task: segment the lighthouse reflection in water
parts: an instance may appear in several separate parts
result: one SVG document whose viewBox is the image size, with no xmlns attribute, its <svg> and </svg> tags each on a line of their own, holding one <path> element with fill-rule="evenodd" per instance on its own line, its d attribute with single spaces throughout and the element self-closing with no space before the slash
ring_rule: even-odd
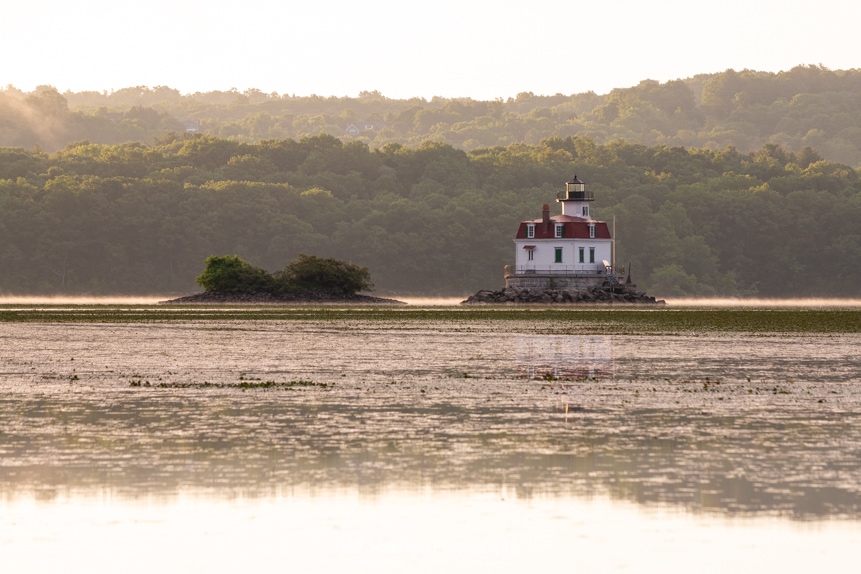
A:
<svg viewBox="0 0 861 574">
<path fill-rule="evenodd" d="M 601 379 L 612 375 L 613 359 L 612 336 L 600 335 L 587 336 L 579 335 L 516 335 L 516 362 L 520 376 L 528 378 Z"/>
</svg>

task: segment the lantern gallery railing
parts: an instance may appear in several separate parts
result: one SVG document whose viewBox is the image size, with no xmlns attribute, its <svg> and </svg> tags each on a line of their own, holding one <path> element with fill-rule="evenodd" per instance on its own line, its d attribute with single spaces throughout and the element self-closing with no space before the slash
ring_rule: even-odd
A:
<svg viewBox="0 0 861 574">
<path fill-rule="evenodd" d="M 594 201 L 594 191 L 571 191 L 561 192 L 557 192 L 557 201 L 567 200 L 580 201 Z"/>
</svg>

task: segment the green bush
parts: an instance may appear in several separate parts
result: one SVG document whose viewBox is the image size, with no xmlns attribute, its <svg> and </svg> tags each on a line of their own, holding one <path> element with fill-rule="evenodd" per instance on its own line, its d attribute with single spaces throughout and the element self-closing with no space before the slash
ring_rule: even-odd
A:
<svg viewBox="0 0 861 574">
<path fill-rule="evenodd" d="M 249 292 L 273 291 L 274 283 L 272 276 L 264 270 L 256 267 L 236 256 L 210 256 L 205 261 L 205 269 L 201 275 L 196 278 L 196 282 L 207 291 L 234 292 L 234 293 Z"/>
<path fill-rule="evenodd" d="M 289 264 L 282 270 L 276 273 L 274 278 L 279 290 L 286 291 L 309 290 L 318 290 L 347 295 L 356 293 L 360 291 L 373 291 L 373 286 L 368 268 L 352 264 L 332 258 L 322 258 L 311 255 L 300 254 L 299 258 Z"/>
<path fill-rule="evenodd" d="M 202 274 L 196 278 L 196 282 L 208 292 L 213 291 L 237 293 L 267 292 L 274 293 L 296 292 L 306 290 L 314 290 L 346 295 L 373 290 L 369 269 L 332 258 L 323 258 L 301 254 L 298 259 L 292 262 L 273 276 L 236 256 L 210 256 L 205 261 L 205 268 Z"/>
</svg>

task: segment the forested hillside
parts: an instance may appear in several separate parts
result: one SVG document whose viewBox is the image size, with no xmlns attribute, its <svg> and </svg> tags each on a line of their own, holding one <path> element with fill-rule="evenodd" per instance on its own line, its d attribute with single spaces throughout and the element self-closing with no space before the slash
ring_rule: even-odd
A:
<svg viewBox="0 0 861 574">
<path fill-rule="evenodd" d="M 118 145 L 75 144 L 55 153 L 19 148 L 0 148 L 0 293 L 160 294 L 192 292 L 207 255 L 235 255 L 273 272 L 302 253 L 333 257 L 369 267 L 379 293 L 459 295 L 502 285 L 502 265 L 513 262 L 513 236 L 520 220 L 540 216 L 541 203 L 549 203 L 575 173 L 595 192 L 594 214 L 601 219 L 617 218 L 619 263 L 633 263 L 634 279 L 657 295 L 859 296 L 861 278 L 861 182 L 852 167 L 824 160 L 809 147 L 794 153 L 772 144 L 747 154 L 731 148 L 718 151 L 617 142 L 599 144 L 586 137 L 551 138 L 537 145 L 516 144 L 465 151 L 438 142 L 409 148 L 394 143 L 373 150 L 364 143 L 325 136 L 271 140 L 251 144 L 205 136 L 174 136 L 151 146 L 138 143 Z"/>
<path fill-rule="evenodd" d="M 826 159 L 861 167 L 861 70 L 832 71 L 818 66 L 800 66 L 786 72 L 729 71 L 662 83 L 646 80 L 633 87 L 616 89 L 605 95 L 591 93 L 546 96 L 523 93 L 507 100 L 481 101 L 445 98 L 394 100 L 376 92 L 363 92 L 357 97 L 302 97 L 265 93 L 255 90 L 182 94 L 168 87 L 131 87 L 108 93 L 88 92 L 61 94 L 48 86 L 26 94 L 10 86 L 0 92 L 0 146 L 40 146 L 50 152 L 82 139 L 100 143 L 146 142 L 189 127 L 209 135 L 252 144 L 267 139 L 300 138 L 325 134 L 366 143 L 374 149 L 395 142 L 415 148 L 427 141 L 441 142 L 466 150 L 519 143 L 536 144 L 549 137 L 588 136 L 599 144 L 621 139 L 642 144 L 721 149 L 731 146 L 746 153 L 771 142 L 796 153 L 806 146 L 817 149 Z"/>
</svg>

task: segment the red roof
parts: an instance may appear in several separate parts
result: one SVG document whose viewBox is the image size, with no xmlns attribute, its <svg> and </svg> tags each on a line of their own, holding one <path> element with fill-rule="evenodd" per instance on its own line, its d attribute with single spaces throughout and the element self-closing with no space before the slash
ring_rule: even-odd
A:
<svg viewBox="0 0 861 574">
<path fill-rule="evenodd" d="M 557 215 L 550 218 L 546 230 L 542 219 L 529 220 L 521 222 L 515 239 L 558 239 L 555 235 L 555 224 L 560 223 L 564 225 L 562 239 L 589 239 L 589 224 L 595 224 L 595 239 L 611 239 L 610 231 L 606 222 L 593 220 L 567 215 Z M 534 237 L 527 237 L 526 230 L 528 224 L 534 224 L 535 228 Z"/>
</svg>

